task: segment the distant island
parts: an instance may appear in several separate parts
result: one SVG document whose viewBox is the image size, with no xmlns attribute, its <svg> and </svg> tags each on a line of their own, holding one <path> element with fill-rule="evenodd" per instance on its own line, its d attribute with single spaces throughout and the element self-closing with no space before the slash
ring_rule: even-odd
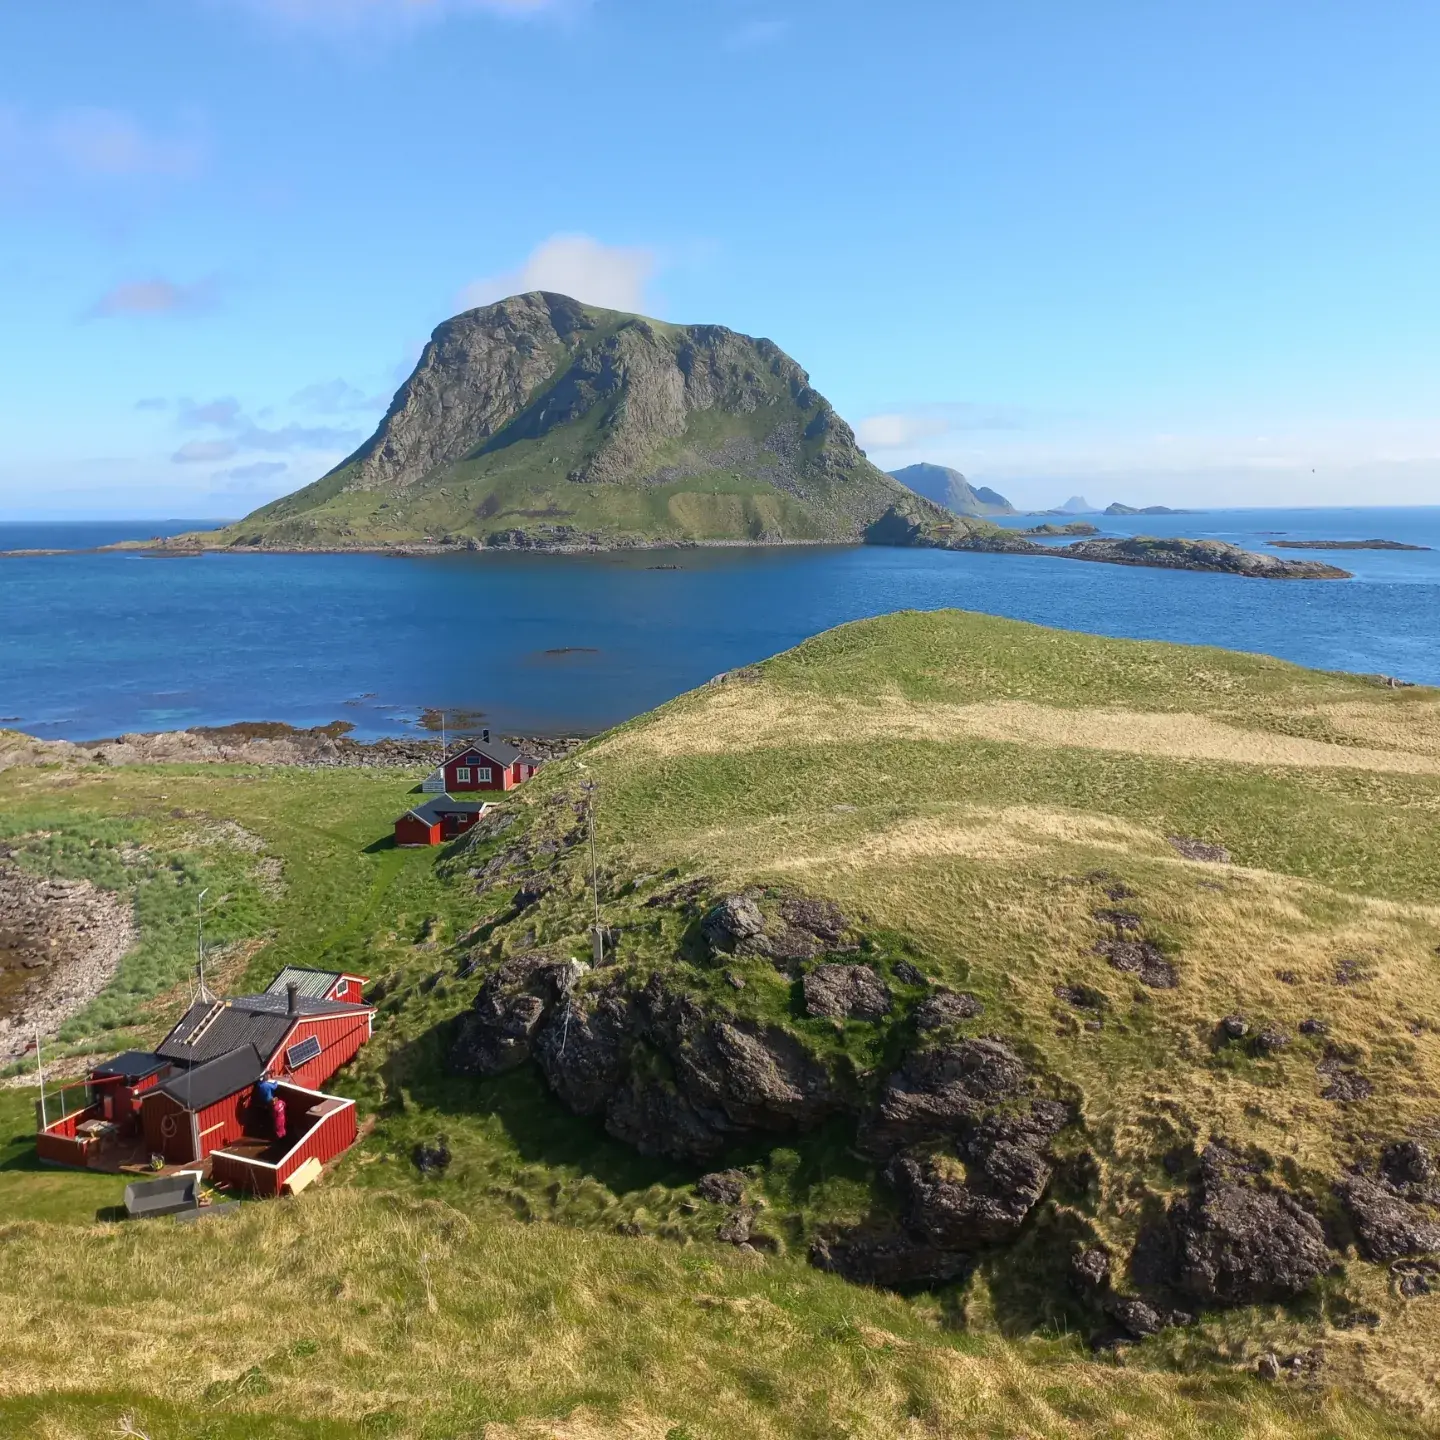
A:
<svg viewBox="0 0 1440 1440">
<path fill-rule="evenodd" d="M 1083 496 L 1077 495 L 1071 497 L 1059 506 L 1047 510 L 1027 512 L 1033 516 L 1074 516 L 1100 513 L 1099 508 L 1091 503 Z"/>
<path fill-rule="evenodd" d="M 1363 540 L 1271 540 L 1266 543 L 1276 548 L 1312 550 L 1371 550 L 1394 551 L 1430 551 L 1432 547 L 1381 539 Z"/>
<path fill-rule="evenodd" d="M 1114 501 L 1103 513 L 1108 516 L 1133 516 L 1188 515 L 1203 513 L 1190 510 L 1170 508 L 1162 505 L 1158 505 L 1136 508 Z"/>
<path fill-rule="evenodd" d="M 584 304 L 554 292 L 531 292 L 458 315 L 438 327 L 371 439 L 321 479 L 222 529 L 115 547 L 156 555 L 196 555 L 206 552 L 367 552 L 427 554 L 498 549 L 568 552 L 703 545 L 870 544 L 1047 556 L 1280 578 L 1345 578 L 1346 572 L 1315 562 L 1287 562 L 1212 542 L 1090 539 L 1068 547 L 1044 546 L 951 504 L 1015 513 L 1006 498 L 940 466 L 908 467 L 897 479 L 870 463 L 849 426 L 811 385 L 807 373 L 775 344 L 715 325 L 682 326 Z M 1072 496 L 1054 515 L 1096 513 L 1084 496 Z"/>
<path fill-rule="evenodd" d="M 927 463 L 919 463 L 889 473 L 891 477 L 916 493 L 959 515 L 975 517 L 1008 516 L 1018 513 L 1008 499 L 989 487 L 972 487 L 963 473 L 948 467 Z"/>
<path fill-rule="evenodd" d="M 1098 528 L 1092 523 L 1085 521 L 1074 521 L 1061 525 L 1047 523 L 1022 530 L 1013 533 L 1029 537 L 1038 536 L 1093 536 L 1099 534 Z"/>
</svg>

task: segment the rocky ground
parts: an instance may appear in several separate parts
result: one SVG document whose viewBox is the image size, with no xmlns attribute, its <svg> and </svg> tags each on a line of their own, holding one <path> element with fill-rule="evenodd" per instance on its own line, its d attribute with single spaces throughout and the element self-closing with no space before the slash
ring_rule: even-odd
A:
<svg viewBox="0 0 1440 1440">
<path fill-rule="evenodd" d="M 279 722 L 256 722 L 223 727 L 199 727 L 181 731 L 131 734 L 88 742 L 48 741 L 14 732 L 0 731 L 0 769 L 23 764 L 84 764 L 227 763 L 328 767 L 407 768 L 439 764 L 442 743 L 437 739 L 390 736 L 370 743 L 349 739 L 340 725 L 301 730 Z M 502 737 L 548 760 L 565 754 L 581 742 L 578 737 L 516 737 Z"/>
<path fill-rule="evenodd" d="M 0 1064 L 16 1059 L 32 1044 L 35 1028 L 51 1034 L 111 979 L 135 936 L 130 907 L 124 900 L 85 881 L 54 880 L 36 876 L 7 861 L 0 845 Z"/>
</svg>

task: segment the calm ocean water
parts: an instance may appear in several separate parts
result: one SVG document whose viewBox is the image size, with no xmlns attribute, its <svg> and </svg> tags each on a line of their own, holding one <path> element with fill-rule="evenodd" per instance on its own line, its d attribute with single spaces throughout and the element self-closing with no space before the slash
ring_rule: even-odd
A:
<svg viewBox="0 0 1440 1440">
<path fill-rule="evenodd" d="M 904 608 L 960 607 L 1105 634 L 1211 644 L 1270 654 L 1311 666 L 1385 674 L 1440 685 L 1440 507 L 1417 509 L 1239 511 L 1098 521 L 1104 532 L 1216 536 L 1261 550 L 1269 538 L 1386 538 L 1437 547 L 1429 552 L 1355 552 L 1329 557 L 1356 574 L 1351 582 L 1281 583 L 1030 558 L 864 548 L 685 550 L 577 557 L 484 554 L 434 558 L 359 556 L 221 556 L 160 560 L 126 554 L 0 558 L 0 722 L 50 737 L 93 738 L 125 732 L 270 718 L 307 726 L 345 718 L 365 737 L 408 731 L 426 706 L 483 712 L 497 728 L 553 732 L 598 729 L 640 712 L 733 666 L 770 655 L 836 623 Z M 196 521 L 0 525 L 0 549 L 86 546 L 195 528 Z"/>
</svg>

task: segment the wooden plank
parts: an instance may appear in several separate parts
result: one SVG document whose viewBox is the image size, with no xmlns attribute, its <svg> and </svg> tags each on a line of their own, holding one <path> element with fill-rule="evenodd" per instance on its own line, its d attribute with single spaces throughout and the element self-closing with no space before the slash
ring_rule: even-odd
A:
<svg viewBox="0 0 1440 1440">
<path fill-rule="evenodd" d="M 299 1166 L 283 1187 L 285 1192 L 291 1195 L 297 1195 L 319 1178 L 323 1168 L 319 1159 L 313 1156 Z"/>
</svg>

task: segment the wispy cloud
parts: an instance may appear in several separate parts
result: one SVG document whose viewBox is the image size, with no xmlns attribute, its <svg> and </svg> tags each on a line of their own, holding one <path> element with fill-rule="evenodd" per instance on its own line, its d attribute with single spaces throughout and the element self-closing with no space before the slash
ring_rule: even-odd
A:
<svg viewBox="0 0 1440 1440">
<path fill-rule="evenodd" d="M 272 427 L 257 424 L 233 397 L 221 397 L 208 401 L 181 399 L 176 405 L 178 425 L 182 428 L 208 428 L 222 432 L 222 438 L 185 442 L 171 456 L 176 464 L 214 463 L 246 453 L 282 453 L 327 452 L 352 449 L 362 436 L 363 431 L 343 426 L 309 425 L 293 423 Z"/>
<path fill-rule="evenodd" d="M 458 299 L 463 309 L 483 306 L 514 294 L 540 290 L 557 292 L 586 303 L 624 311 L 646 310 L 649 285 L 658 268 L 657 256 L 650 249 L 610 246 L 584 234 L 560 234 L 543 241 L 517 270 L 477 280 L 464 287 Z"/>
<path fill-rule="evenodd" d="M 948 402 L 877 414 L 865 418 L 855 428 L 861 448 L 883 450 L 905 449 L 958 432 L 1023 429 L 1026 423 L 1025 413 L 1012 407 L 982 405 L 969 402 Z"/>
<path fill-rule="evenodd" d="M 40 142 L 48 147 L 56 159 L 78 174 L 117 177 L 143 175 L 185 176 L 194 173 L 201 165 L 202 147 L 196 138 L 179 139 L 154 134 L 128 113 L 100 108 L 79 108 L 61 112 L 37 131 Z"/>
<path fill-rule="evenodd" d="M 788 19 L 769 18 L 752 20 L 731 31 L 725 39 L 726 48 L 734 50 L 757 49 L 777 43 L 789 33 L 792 27 Z"/>
<path fill-rule="evenodd" d="M 230 458 L 237 454 L 239 448 L 234 440 L 226 439 L 191 441 L 180 446 L 171 456 L 172 462 L 179 464 L 191 464 L 212 463 Z"/>
<path fill-rule="evenodd" d="M 337 379 L 315 383 L 303 388 L 291 397 L 291 404 L 301 409 L 318 414 L 344 414 L 372 412 L 385 409 L 391 400 L 389 394 L 369 394 L 345 380 Z"/>
<path fill-rule="evenodd" d="M 283 461 L 257 461 L 216 471 L 212 477 L 216 481 L 230 482 L 233 488 L 247 488 L 261 482 L 273 479 L 289 469 L 288 463 Z"/>
<path fill-rule="evenodd" d="M 212 310 L 218 302 L 218 283 L 214 277 L 187 284 L 159 277 L 121 282 L 97 299 L 85 312 L 85 318 L 150 317 L 185 317 Z"/>
<path fill-rule="evenodd" d="M 220 0 L 224 3 L 242 7 L 293 29 L 325 33 L 348 32 L 383 26 L 411 26 L 438 21 L 460 12 L 480 12 L 509 18 L 526 18 L 575 8 L 585 0 Z"/>
<path fill-rule="evenodd" d="M 42 192 L 62 183 L 96 185 L 191 177 L 203 168 L 207 148 L 192 126 L 190 133 L 166 134 L 150 128 L 128 112 L 90 107 L 65 109 L 45 115 L 0 105 L 0 192 Z"/>
</svg>

